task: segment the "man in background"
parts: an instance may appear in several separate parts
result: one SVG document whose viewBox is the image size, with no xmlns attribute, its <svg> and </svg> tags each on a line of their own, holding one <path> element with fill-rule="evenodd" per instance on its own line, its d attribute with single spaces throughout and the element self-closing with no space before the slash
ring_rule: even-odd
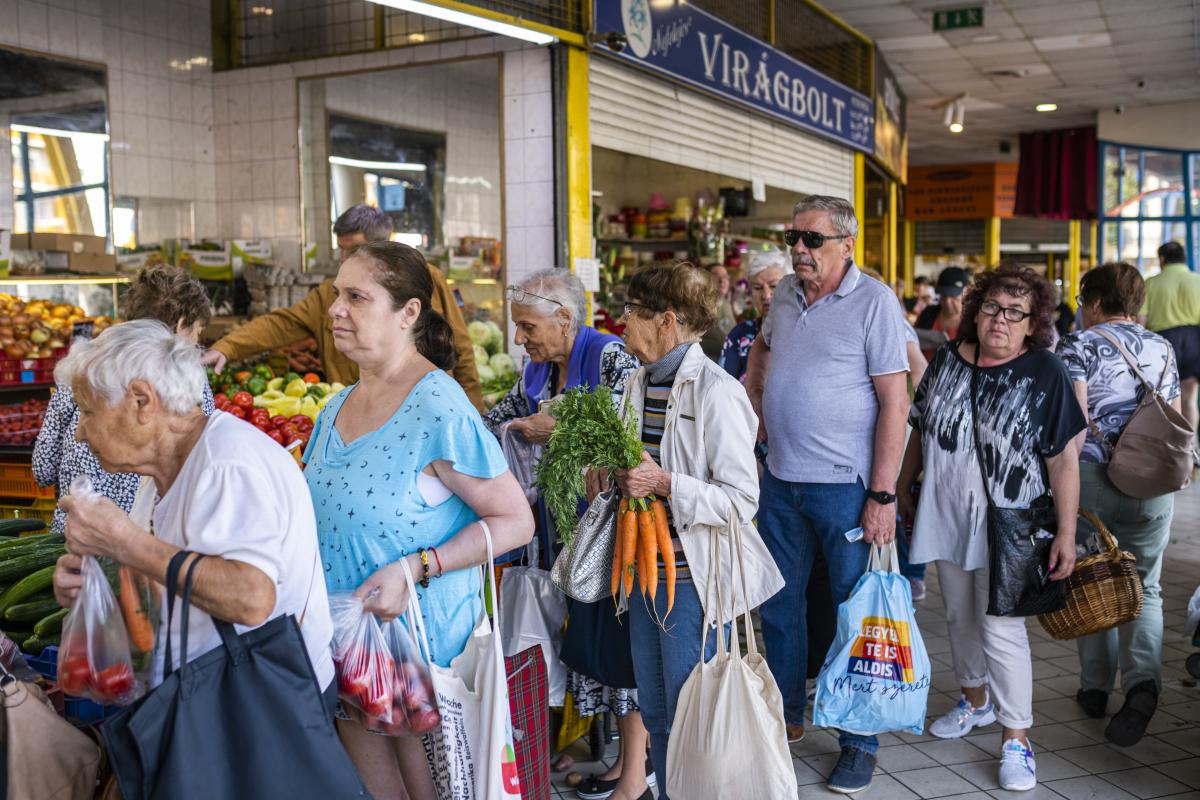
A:
<svg viewBox="0 0 1200 800">
<path fill-rule="evenodd" d="M 1197 405 L 1198 389 L 1200 385 L 1200 276 L 1189 270 L 1183 245 L 1171 240 L 1159 247 L 1157 253 L 1161 267 L 1161 273 L 1146 280 L 1146 295 L 1139 319 L 1145 327 L 1167 339 L 1173 345 L 1181 383 L 1181 403 L 1183 414 L 1194 431 L 1200 421 L 1200 410 Z"/>
<path fill-rule="evenodd" d="M 277 309 L 248 321 L 217 342 L 204 354 L 202 362 L 220 371 L 228 360 L 239 361 L 269 350 L 294 344 L 309 338 L 315 339 L 324 374 L 328 381 L 350 384 L 358 380 L 358 366 L 335 348 L 328 310 L 334 301 L 333 278 L 327 278 L 297 303 L 289 307 Z M 484 411 L 480 382 L 477 375 L 473 348 L 461 310 L 441 271 L 432 265 L 427 265 L 434 283 L 431 307 L 445 318 L 453 331 L 458 360 L 452 373 L 477 409 Z M 389 240 L 393 229 L 391 219 L 377 208 L 359 204 L 350 208 L 338 218 L 333 227 L 339 250 L 339 265 L 359 247 L 372 242 Z"/>
</svg>

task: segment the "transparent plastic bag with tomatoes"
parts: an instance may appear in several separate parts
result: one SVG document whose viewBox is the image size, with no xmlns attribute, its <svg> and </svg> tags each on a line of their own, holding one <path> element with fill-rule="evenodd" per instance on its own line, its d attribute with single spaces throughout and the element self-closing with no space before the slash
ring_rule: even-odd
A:
<svg viewBox="0 0 1200 800">
<path fill-rule="evenodd" d="M 337 675 L 339 696 L 341 700 L 359 709 L 368 728 L 392 724 L 395 680 L 395 664 L 386 643 L 378 620 L 364 608 L 362 599 L 349 594 L 336 594 L 329 597 L 331 615 L 334 629 L 333 654 Z"/>
<path fill-rule="evenodd" d="M 106 705 L 126 705 L 137 699 L 144 691 L 144 686 L 135 679 L 128 631 L 124 622 L 122 610 L 111 587 L 109 577 L 98 559 L 84 555 L 81 566 L 82 588 L 63 625 L 58 657 L 57 678 L 60 687 L 68 695 L 89 698 Z M 85 502 L 96 497 L 90 479 L 81 477 L 72 482 L 70 494 Z"/>
<path fill-rule="evenodd" d="M 373 725 L 371 730 L 393 736 L 422 736 L 440 725 L 441 718 L 429 668 L 407 625 L 398 618 L 383 625 L 383 633 L 395 665 L 395 680 L 393 694 L 392 723 Z"/>
</svg>

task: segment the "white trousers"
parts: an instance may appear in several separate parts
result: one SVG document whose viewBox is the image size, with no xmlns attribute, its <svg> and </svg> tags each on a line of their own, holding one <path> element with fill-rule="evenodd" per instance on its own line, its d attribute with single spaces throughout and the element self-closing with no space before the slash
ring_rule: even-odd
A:
<svg viewBox="0 0 1200 800">
<path fill-rule="evenodd" d="M 945 608 L 949 640 L 956 676 L 961 686 L 969 688 L 990 685 L 991 698 L 996 707 L 996 716 L 1002 725 L 1011 729 L 1026 729 L 1032 727 L 1032 660 L 1024 618 L 987 615 L 989 578 L 987 569 L 966 571 L 947 561 L 937 560 L 936 565 Z"/>
</svg>

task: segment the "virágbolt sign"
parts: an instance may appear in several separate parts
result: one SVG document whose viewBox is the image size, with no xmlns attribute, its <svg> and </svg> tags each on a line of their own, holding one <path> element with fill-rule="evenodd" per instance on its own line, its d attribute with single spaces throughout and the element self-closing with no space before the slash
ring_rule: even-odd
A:
<svg viewBox="0 0 1200 800">
<path fill-rule="evenodd" d="M 597 51 L 646 68 L 770 115 L 862 151 L 874 152 L 874 101 L 696 7 L 680 0 L 594 0 L 595 30 L 599 35 L 615 32 L 624 33 L 629 43 L 618 55 L 601 46 Z"/>
</svg>

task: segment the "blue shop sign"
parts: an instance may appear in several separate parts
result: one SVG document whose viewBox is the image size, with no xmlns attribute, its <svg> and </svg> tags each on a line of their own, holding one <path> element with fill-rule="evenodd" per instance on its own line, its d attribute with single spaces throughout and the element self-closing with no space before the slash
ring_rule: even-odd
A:
<svg viewBox="0 0 1200 800">
<path fill-rule="evenodd" d="M 867 153 L 874 152 L 874 103 L 867 97 L 827 77 L 800 62 L 683 0 L 593 0 L 596 33 L 624 32 L 629 42 L 616 57 L 765 113 Z M 596 52 L 612 53 L 602 46 Z"/>
</svg>

